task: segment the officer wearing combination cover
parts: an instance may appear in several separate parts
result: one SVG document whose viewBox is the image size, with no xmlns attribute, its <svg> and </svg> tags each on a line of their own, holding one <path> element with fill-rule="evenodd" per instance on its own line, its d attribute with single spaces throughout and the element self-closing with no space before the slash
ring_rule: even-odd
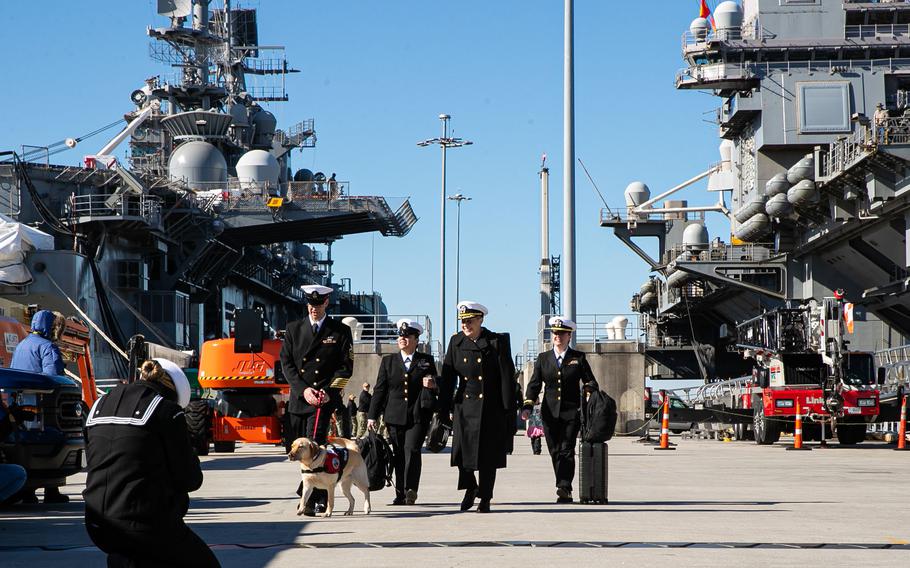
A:
<svg viewBox="0 0 910 568">
<path fill-rule="evenodd" d="M 580 425 L 581 389 L 593 391 L 599 388 L 584 354 L 569 347 L 571 337 L 577 326 L 572 320 L 559 316 L 553 316 L 548 321 L 552 337 L 553 349 L 539 354 L 535 363 L 532 378 L 528 384 L 521 416 L 526 421 L 543 387 L 544 398 L 541 410 L 544 432 L 556 479 L 557 503 L 572 503 L 572 483 L 575 473 L 575 447 Z"/>
<path fill-rule="evenodd" d="M 489 513 L 497 469 L 506 467 L 506 454 L 511 451 L 515 429 L 516 393 L 515 369 L 510 349 L 510 339 L 507 333 L 495 333 L 481 326 L 488 309 L 477 302 L 464 301 L 458 304 L 458 315 L 462 331 L 451 337 L 445 356 L 440 386 L 440 416 L 446 416 L 451 408 L 453 417 L 453 446 L 450 464 L 459 468 L 458 488 L 465 490 L 460 509 L 466 511 L 473 507 L 475 498 L 481 498 L 476 512 Z"/>
<path fill-rule="evenodd" d="M 421 450 L 428 428 L 435 401 L 435 384 L 436 367 L 431 355 L 415 351 L 423 328 L 416 320 L 401 319 L 397 321 L 399 353 L 383 356 L 369 410 L 368 429 L 374 432 L 377 428 L 379 416 L 383 415 L 388 428 L 394 453 L 393 460 L 395 475 L 396 496 L 391 505 L 412 505 L 416 503 L 421 471 Z"/>
<path fill-rule="evenodd" d="M 342 408 L 342 392 L 353 371 L 353 341 L 350 327 L 326 315 L 326 310 L 332 289 L 325 286 L 309 285 L 303 287 L 308 307 L 308 317 L 288 325 L 280 354 L 283 371 L 291 387 L 288 409 L 292 437 L 307 437 L 322 445 L 326 444 L 331 417 L 334 411 Z M 328 494 L 322 490 L 315 490 L 313 496 L 304 511 L 304 515 L 313 516 L 317 505 L 323 508 Z"/>
</svg>

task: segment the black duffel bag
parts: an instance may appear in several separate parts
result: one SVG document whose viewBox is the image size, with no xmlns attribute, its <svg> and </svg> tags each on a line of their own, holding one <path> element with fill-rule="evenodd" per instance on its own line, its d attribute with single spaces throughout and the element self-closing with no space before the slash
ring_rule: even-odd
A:
<svg viewBox="0 0 910 568">
<path fill-rule="evenodd" d="M 425 447 L 428 451 L 436 453 L 441 452 L 447 445 L 451 430 L 451 426 L 440 419 L 439 414 L 434 413 L 429 426 Z"/>
</svg>

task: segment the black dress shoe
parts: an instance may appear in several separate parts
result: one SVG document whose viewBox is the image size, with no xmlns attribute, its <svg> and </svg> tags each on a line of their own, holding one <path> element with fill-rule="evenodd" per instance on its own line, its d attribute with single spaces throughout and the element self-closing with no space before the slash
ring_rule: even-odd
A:
<svg viewBox="0 0 910 568">
<path fill-rule="evenodd" d="M 406 503 L 405 497 L 403 495 L 399 495 L 395 497 L 395 499 L 389 504 L 393 506 L 398 506 L 405 505 Z"/>
<path fill-rule="evenodd" d="M 58 488 L 54 487 L 45 488 L 44 495 L 44 503 L 49 504 L 60 504 L 69 502 L 69 497 L 66 495 L 61 493 Z"/>
<path fill-rule="evenodd" d="M 465 494 L 460 506 L 460 510 L 463 512 L 467 511 L 473 506 L 476 495 L 476 489 L 466 489 Z"/>
<path fill-rule="evenodd" d="M 573 498 L 570 496 L 566 497 L 558 497 L 556 501 L 557 504 L 569 504 L 574 502 Z"/>
<path fill-rule="evenodd" d="M 488 513 L 491 511 L 490 506 L 490 500 L 482 499 L 479 503 L 477 507 L 477 513 Z"/>
</svg>

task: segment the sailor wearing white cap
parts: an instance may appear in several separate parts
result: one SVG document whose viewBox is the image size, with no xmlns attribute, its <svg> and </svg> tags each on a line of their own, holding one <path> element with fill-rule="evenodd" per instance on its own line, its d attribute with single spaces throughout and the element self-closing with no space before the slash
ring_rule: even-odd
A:
<svg viewBox="0 0 910 568">
<path fill-rule="evenodd" d="M 332 288 L 319 285 L 308 285 L 302 287 L 306 299 L 308 317 L 288 324 L 280 355 L 284 375 L 291 387 L 288 409 L 290 426 L 290 440 L 305 436 L 321 444 L 325 444 L 332 414 L 342 406 L 342 392 L 353 371 L 353 342 L 351 328 L 325 314 Z M 324 503 L 327 493 L 317 489 L 304 512 L 305 516 L 314 514 L 312 503 Z"/>
<path fill-rule="evenodd" d="M 466 491 L 460 509 L 465 512 L 472 507 L 476 496 L 480 498 L 477 512 L 489 512 L 497 468 L 506 467 L 506 455 L 511 450 L 515 419 L 516 394 L 515 370 L 510 348 L 510 335 L 492 332 L 481 326 L 488 311 L 484 305 L 471 301 L 462 301 L 457 308 L 462 331 L 451 337 L 445 356 L 440 384 L 440 416 L 448 416 L 451 409 L 453 420 L 453 446 L 450 463 L 459 468 L 458 488 Z M 473 471 L 479 472 L 477 480 Z"/>
<path fill-rule="evenodd" d="M 396 322 L 399 353 L 384 356 L 381 362 L 369 410 L 367 428 L 375 431 L 380 415 L 384 415 L 384 419 L 389 431 L 393 453 L 396 495 L 392 505 L 412 505 L 416 503 L 421 471 L 421 450 L 428 428 L 436 397 L 436 368 L 432 355 L 416 351 L 423 327 L 414 319 L 401 319 Z"/>
<path fill-rule="evenodd" d="M 575 473 L 575 445 L 580 426 L 580 411 L 582 400 L 582 388 L 593 391 L 599 388 L 584 354 L 569 347 L 571 336 L 577 327 L 576 322 L 561 316 L 553 316 L 548 321 L 548 328 L 552 333 L 553 349 L 539 354 L 534 366 L 533 374 L 527 388 L 521 418 L 526 421 L 543 387 L 544 399 L 541 409 L 544 432 L 556 479 L 557 503 L 572 503 L 572 483 Z"/>
</svg>

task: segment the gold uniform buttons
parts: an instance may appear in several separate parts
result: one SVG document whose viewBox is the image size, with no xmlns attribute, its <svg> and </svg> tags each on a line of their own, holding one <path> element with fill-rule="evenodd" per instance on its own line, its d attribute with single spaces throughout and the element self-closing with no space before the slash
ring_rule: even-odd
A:
<svg viewBox="0 0 910 568">
<path fill-rule="evenodd" d="M 467 358 L 465 358 L 467 357 L 463 358 L 463 362 L 467 363 L 465 362 L 467 362 Z"/>
<path fill-rule="evenodd" d="M 482 359 L 481 358 L 477 358 L 477 363 L 481 363 L 482 361 Z"/>
<path fill-rule="evenodd" d="M 482 393 L 478 395 L 478 398 L 481 399 L 483 398 L 483 394 Z"/>
<path fill-rule="evenodd" d="M 482 376 L 478 376 L 477 379 L 478 381 L 482 381 L 483 380 Z"/>
<path fill-rule="evenodd" d="M 320 360 L 319 358 L 315 358 L 317 359 L 315 360 L 317 363 L 321 361 Z"/>
<path fill-rule="evenodd" d="M 319 370 L 315 370 L 315 374 L 319 374 Z"/>
<path fill-rule="evenodd" d="M 307 359 L 305 356 L 303 359 L 304 364 L 306 361 L 307 363 Z"/>
</svg>

